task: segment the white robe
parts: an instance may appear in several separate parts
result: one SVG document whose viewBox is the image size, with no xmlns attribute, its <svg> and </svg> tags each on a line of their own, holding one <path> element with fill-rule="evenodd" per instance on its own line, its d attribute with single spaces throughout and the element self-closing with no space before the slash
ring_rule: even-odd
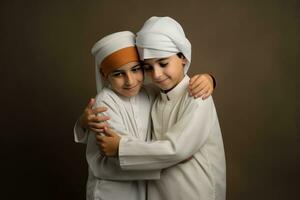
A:
<svg viewBox="0 0 300 200">
<path fill-rule="evenodd" d="M 184 199 L 193 200 L 224 200 L 226 196 L 226 168 L 224 151 L 222 137 L 216 112 L 212 97 L 205 100 L 189 97 L 187 90 L 189 79 L 186 75 L 184 78 L 176 87 L 166 94 L 162 93 L 154 103 L 152 110 L 152 116 L 154 131 L 154 135 L 158 141 L 149 143 L 128 138 L 122 138 L 119 147 L 119 156 L 121 167 L 127 170 L 136 170 L 141 169 L 146 170 L 163 169 L 160 180 L 148 181 L 148 200 L 180 200 Z M 191 157 L 188 161 L 182 161 Z"/>
<path fill-rule="evenodd" d="M 75 131 L 75 141 L 87 142 L 87 148 L 86 155 L 89 166 L 89 175 L 87 185 L 87 199 L 92 200 L 92 199 L 135 200 L 144 200 L 146 197 L 146 182 L 143 180 L 156 179 L 160 179 L 160 170 L 143 170 L 125 171 L 120 168 L 119 160 L 116 158 L 102 156 L 96 142 L 94 133 L 85 134 L 76 124 L 74 131 Z M 95 107 L 104 106 L 108 108 L 108 110 L 101 114 L 110 116 L 111 118 L 108 122 L 111 128 L 115 129 L 120 134 L 124 137 L 130 136 L 143 141 L 149 140 L 151 132 L 151 119 L 150 112 L 155 93 L 153 89 L 148 87 L 147 93 L 144 87 L 137 96 L 129 98 L 123 97 L 118 95 L 108 88 L 104 88 L 96 97 L 96 103 Z"/>
</svg>

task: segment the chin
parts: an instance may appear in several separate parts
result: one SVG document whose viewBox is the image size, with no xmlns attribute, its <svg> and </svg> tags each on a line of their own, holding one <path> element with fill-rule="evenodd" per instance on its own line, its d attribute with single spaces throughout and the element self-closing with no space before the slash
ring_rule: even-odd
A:
<svg viewBox="0 0 300 200">
<path fill-rule="evenodd" d="M 156 85 L 162 90 L 169 90 L 173 88 L 173 86 L 160 85 Z"/>
<path fill-rule="evenodd" d="M 128 92 L 121 94 L 124 96 L 128 97 L 132 97 L 136 96 L 139 92 L 140 91 L 136 91 L 134 92 Z"/>
</svg>

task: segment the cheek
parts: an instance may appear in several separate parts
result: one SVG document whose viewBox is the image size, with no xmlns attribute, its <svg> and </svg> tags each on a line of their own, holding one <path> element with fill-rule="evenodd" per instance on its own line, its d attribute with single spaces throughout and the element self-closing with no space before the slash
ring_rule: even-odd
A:
<svg viewBox="0 0 300 200">
<path fill-rule="evenodd" d="M 111 79 L 109 82 L 112 88 L 112 89 L 116 90 L 120 90 L 122 87 L 122 80 L 116 79 Z"/>
<path fill-rule="evenodd" d="M 182 62 L 176 62 L 178 63 L 174 63 L 173 67 L 171 67 L 167 70 L 166 74 L 167 72 L 169 75 L 176 76 L 180 76 L 178 75 L 183 74 L 184 70 L 184 65 L 183 67 Z"/>
<path fill-rule="evenodd" d="M 139 72 L 141 73 L 136 74 L 136 80 L 140 82 L 144 80 L 144 76 L 143 72 Z"/>
</svg>

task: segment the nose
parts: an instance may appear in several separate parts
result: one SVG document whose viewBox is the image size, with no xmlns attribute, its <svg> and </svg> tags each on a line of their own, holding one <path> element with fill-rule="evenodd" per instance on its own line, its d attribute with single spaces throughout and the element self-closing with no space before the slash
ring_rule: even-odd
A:
<svg viewBox="0 0 300 200">
<path fill-rule="evenodd" d="M 153 69 L 152 74 L 152 78 L 155 79 L 160 79 L 160 78 L 162 75 L 162 69 L 158 66 L 154 66 Z"/>
<path fill-rule="evenodd" d="M 132 72 L 128 72 L 127 74 L 126 72 L 126 82 L 125 82 L 127 86 L 129 86 L 133 84 L 134 83 L 134 79 L 133 74 L 130 73 Z"/>
</svg>

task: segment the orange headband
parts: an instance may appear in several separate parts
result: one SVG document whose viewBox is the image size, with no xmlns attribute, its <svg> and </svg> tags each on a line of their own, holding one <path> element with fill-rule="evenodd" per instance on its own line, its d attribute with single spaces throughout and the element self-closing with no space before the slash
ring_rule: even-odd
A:
<svg viewBox="0 0 300 200">
<path fill-rule="evenodd" d="M 128 63 L 136 61 L 139 61 L 139 58 L 137 50 L 135 46 L 130 46 L 132 47 L 127 47 L 119 50 L 111 54 L 105 58 L 102 62 L 100 68 L 105 77 L 106 76 L 111 72 L 116 69 Z"/>
</svg>

